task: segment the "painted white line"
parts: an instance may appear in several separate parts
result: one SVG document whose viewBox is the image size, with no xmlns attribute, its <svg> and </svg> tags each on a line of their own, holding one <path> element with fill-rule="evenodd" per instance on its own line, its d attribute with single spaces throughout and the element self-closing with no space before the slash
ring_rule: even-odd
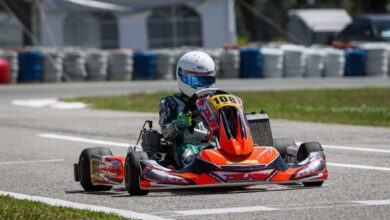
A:
<svg viewBox="0 0 390 220">
<path fill-rule="evenodd" d="M 367 205 L 371 206 L 372 205 L 390 205 L 390 199 L 387 199 L 383 200 L 374 200 L 358 201 L 353 201 L 356 203 Z"/>
<path fill-rule="evenodd" d="M 42 108 L 64 109 L 82 109 L 87 108 L 87 105 L 83 103 L 79 102 L 67 102 L 59 101 L 56 99 L 18 99 L 10 101 L 13 105 L 25 107 Z"/>
<path fill-rule="evenodd" d="M 323 148 L 328 149 L 344 150 L 359 151 L 367 152 L 384 153 L 390 153 L 390 150 L 382 149 L 369 148 L 355 147 L 346 146 L 330 145 L 322 145 Z M 304 142 L 296 142 L 296 143 L 298 146 Z"/>
<path fill-rule="evenodd" d="M 321 145 L 326 149 L 330 149 L 345 150 L 360 151 L 367 152 L 384 153 L 390 153 L 390 150 L 380 149 L 367 148 L 351 147 L 343 146 L 325 145 Z"/>
<path fill-rule="evenodd" d="M 41 202 L 49 205 L 61 207 L 66 207 L 85 210 L 115 214 L 124 217 L 129 218 L 146 219 L 144 220 L 155 219 L 164 219 L 157 216 L 152 215 L 148 214 L 139 213 L 131 211 L 111 208 L 100 206 L 85 204 L 56 199 L 37 196 L 33 196 L 29 195 L 10 192 L 0 191 L 0 195 L 12 197 L 18 199 L 32 201 Z"/>
<path fill-rule="evenodd" d="M 126 143 L 122 143 L 106 141 L 100 140 L 83 138 L 79 137 L 70 136 L 51 134 L 38 134 L 39 137 L 54 139 L 66 140 L 69 141 L 86 143 L 102 145 L 109 146 L 121 147 L 125 147 L 127 148 L 132 145 Z"/>
<path fill-rule="evenodd" d="M 329 166 L 342 167 L 351 168 L 362 169 L 375 170 L 386 171 L 390 171 L 390 167 L 385 167 L 369 166 L 363 165 L 347 164 L 335 163 L 331 163 L 327 162 L 326 164 Z"/>
<path fill-rule="evenodd" d="M 0 165 L 15 164 L 21 164 L 38 163 L 46 163 L 57 162 L 61 162 L 65 160 L 63 159 L 51 159 L 49 160 L 43 160 L 27 161 L 7 161 L 1 162 L 0 160 Z"/>
<path fill-rule="evenodd" d="M 237 213 L 249 212 L 268 211 L 274 211 L 279 209 L 263 206 L 253 206 L 251 207 L 234 207 L 226 208 L 206 209 L 199 209 L 189 210 L 175 211 L 171 211 L 174 213 L 184 215 L 207 215 L 218 214 Z"/>
</svg>

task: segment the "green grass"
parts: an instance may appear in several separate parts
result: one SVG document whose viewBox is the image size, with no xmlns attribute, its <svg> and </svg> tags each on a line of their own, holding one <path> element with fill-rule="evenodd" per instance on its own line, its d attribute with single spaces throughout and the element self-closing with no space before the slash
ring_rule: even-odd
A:
<svg viewBox="0 0 390 220">
<path fill-rule="evenodd" d="M 244 107 L 246 112 L 266 110 L 271 118 L 287 119 L 328 123 L 366 125 L 390 127 L 390 88 L 361 88 L 357 89 L 331 89 L 309 90 L 268 91 L 260 91 L 232 92 L 237 96 L 241 97 L 244 102 Z M 106 97 L 83 97 L 71 99 L 66 99 L 66 101 L 80 101 L 89 104 L 90 107 L 98 109 L 106 109 L 126 111 L 149 112 L 158 112 L 159 101 L 162 97 L 172 93 L 164 92 L 163 93 L 143 94 L 134 94 L 122 96 Z"/>
<path fill-rule="evenodd" d="M 100 212 L 96 212 L 60 207 L 56 207 L 37 202 L 33 202 L 24 200 L 20 200 L 14 199 L 8 196 L 0 196 L 0 219 L 14 219 L 23 220 L 46 219 L 85 219 L 99 219 L 103 220 L 114 219 L 127 219 L 112 214 L 108 214 Z"/>
</svg>

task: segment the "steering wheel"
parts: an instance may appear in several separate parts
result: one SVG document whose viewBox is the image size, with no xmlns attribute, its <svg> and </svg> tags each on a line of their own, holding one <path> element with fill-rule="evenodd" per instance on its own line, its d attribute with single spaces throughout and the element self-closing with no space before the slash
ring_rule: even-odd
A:
<svg viewBox="0 0 390 220">
<path fill-rule="evenodd" d="M 189 111 L 193 111 L 195 108 L 195 102 L 200 98 L 206 95 L 213 94 L 213 95 L 220 94 L 232 94 L 228 92 L 217 88 L 204 88 L 206 89 L 202 89 L 194 93 L 186 103 L 184 107 L 183 113 L 188 113 Z"/>
</svg>

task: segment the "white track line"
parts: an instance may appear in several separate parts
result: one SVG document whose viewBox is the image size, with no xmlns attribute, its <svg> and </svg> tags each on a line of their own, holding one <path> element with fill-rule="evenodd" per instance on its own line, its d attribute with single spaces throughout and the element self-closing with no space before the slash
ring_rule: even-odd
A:
<svg viewBox="0 0 390 220">
<path fill-rule="evenodd" d="M 326 165 L 340 167 L 352 168 L 361 169 L 375 170 L 386 171 L 390 171 L 390 167 L 385 167 L 369 166 L 363 165 L 347 164 L 335 163 L 331 163 L 327 162 Z"/>
<path fill-rule="evenodd" d="M 0 160 L 0 165 L 15 164 L 20 164 L 37 163 L 46 163 L 57 162 L 61 162 L 65 160 L 63 159 L 51 159 L 49 160 L 43 160 L 27 161 L 7 161 L 1 162 Z"/>
<path fill-rule="evenodd" d="M 328 145 L 323 145 L 321 146 L 327 149 L 345 150 L 358 151 L 368 152 L 381 153 L 390 153 L 390 150 L 382 149 L 367 148 L 355 147 L 344 146 Z M 296 142 L 296 143 L 298 146 L 304 142 Z"/>
<path fill-rule="evenodd" d="M 374 200 L 358 201 L 353 201 L 356 203 L 367 205 L 371 206 L 372 205 L 390 205 L 390 199 L 387 199 L 383 200 Z"/>
<path fill-rule="evenodd" d="M 149 220 L 150 219 L 164 219 L 157 216 L 152 215 L 148 214 L 139 213 L 126 210 L 117 209 L 100 206 L 85 204 L 56 199 L 37 196 L 33 196 L 29 195 L 10 192 L 0 191 L 0 195 L 12 197 L 18 199 L 32 201 L 41 202 L 49 205 L 61 207 L 66 207 L 85 210 L 100 212 L 109 213 L 115 214 L 123 217 Z"/>
<path fill-rule="evenodd" d="M 79 137 L 71 136 L 60 135 L 54 134 L 38 134 L 38 136 L 45 138 L 57 139 L 70 141 L 77 142 L 87 143 L 94 144 L 109 146 L 122 147 L 126 147 L 126 148 L 130 146 L 130 144 L 124 143 L 113 142 L 100 140 L 83 138 Z"/>
<path fill-rule="evenodd" d="M 278 210 L 277 208 L 273 208 L 264 206 L 254 206 L 250 207 L 237 207 L 225 208 L 205 209 L 184 210 L 180 211 L 172 211 L 172 213 L 188 216 L 189 215 L 213 215 L 217 214 L 236 213 L 250 212 L 269 211 L 274 211 Z"/>
</svg>

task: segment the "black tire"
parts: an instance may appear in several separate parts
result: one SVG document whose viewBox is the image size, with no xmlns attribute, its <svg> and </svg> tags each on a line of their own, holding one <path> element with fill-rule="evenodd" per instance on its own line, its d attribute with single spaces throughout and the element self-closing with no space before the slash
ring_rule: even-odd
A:
<svg viewBox="0 0 390 220">
<path fill-rule="evenodd" d="M 112 186 L 100 185 L 93 185 L 91 180 L 90 169 L 90 158 L 95 155 L 101 156 L 108 155 L 112 155 L 112 152 L 107 148 L 101 147 L 97 147 L 95 148 L 88 148 L 83 150 L 80 155 L 78 165 L 79 169 L 80 183 L 82 187 L 83 187 L 85 191 L 107 191 L 112 189 Z"/>
<path fill-rule="evenodd" d="M 306 187 L 318 187 L 323 185 L 324 181 L 318 181 L 316 182 L 303 182 L 303 185 Z"/>
<path fill-rule="evenodd" d="M 125 164 L 125 182 L 126 188 L 129 194 L 133 196 L 147 195 L 149 191 L 140 189 L 140 185 L 139 180 L 141 173 L 140 161 L 143 160 L 147 160 L 149 156 L 145 153 L 147 152 L 139 151 L 132 151 L 134 152 L 129 152 L 126 157 Z"/>
<path fill-rule="evenodd" d="M 287 147 L 290 146 L 297 146 L 294 140 L 287 138 L 275 138 L 274 140 L 273 138 L 274 146 L 277 149 L 283 159 L 286 156 L 287 152 Z"/>
<path fill-rule="evenodd" d="M 315 152 L 319 152 L 324 150 L 319 142 L 305 142 L 300 145 L 297 156 L 297 161 L 300 162 L 306 159 L 310 154 L 310 153 Z"/>
<path fill-rule="evenodd" d="M 297 159 L 299 162 L 304 160 L 313 152 L 320 152 L 324 150 L 319 142 L 304 142 L 306 143 L 302 143 L 299 148 L 298 153 Z M 303 185 L 307 187 L 318 187 L 322 185 L 323 185 L 324 181 L 318 181 L 314 182 L 303 182 Z"/>
</svg>

